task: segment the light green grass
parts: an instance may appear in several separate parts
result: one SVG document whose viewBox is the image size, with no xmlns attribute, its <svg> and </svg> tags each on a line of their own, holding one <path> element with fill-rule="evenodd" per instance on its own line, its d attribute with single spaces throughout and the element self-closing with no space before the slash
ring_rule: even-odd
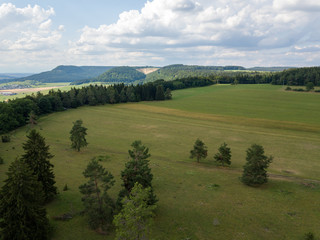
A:
<svg viewBox="0 0 320 240">
<path fill-rule="evenodd" d="M 320 100 L 318 95 L 296 93 L 283 91 L 278 87 L 262 85 L 245 85 L 237 86 L 223 85 L 203 88 L 189 89 L 173 92 L 173 101 L 133 103 L 80 108 L 52 114 L 42 117 L 37 128 L 45 138 L 55 156 L 52 161 L 60 194 L 57 199 L 47 206 L 49 218 L 69 211 L 79 212 L 82 208 L 78 186 L 86 181 L 81 174 L 91 158 L 100 155 L 107 155 L 111 158 L 102 164 L 115 176 L 116 184 L 111 190 L 111 194 L 115 199 L 121 185 L 120 174 L 128 157 L 127 151 L 133 141 L 139 139 L 150 148 L 151 158 L 150 164 L 154 177 L 154 188 L 159 200 L 152 239 L 241 239 L 245 240 L 268 239 L 301 239 L 304 233 L 311 231 L 320 236 L 319 226 L 320 218 L 320 186 L 317 182 L 312 185 L 303 178 L 320 180 L 320 138 L 319 134 L 320 122 L 317 112 Z M 271 177 L 270 182 L 261 188 L 253 188 L 245 186 L 239 181 L 242 167 L 245 162 L 245 150 L 253 143 L 263 144 L 267 155 L 271 154 L 275 157 L 269 172 L 285 177 Z M 113 239 L 115 235 L 99 236 L 88 228 L 84 217 L 77 216 L 69 222 L 52 222 L 55 228 L 53 239 Z M 12 135 L 12 142 L 7 144 L 0 143 L 0 151 L 6 163 L 0 166 L 0 180 L 6 179 L 4 173 L 15 157 L 22 154 L 22 144 L 26 139 L 27 127 L 16 130 Z M 72 122 L 81 118 L 88 129 L 88 147 L 79 153 L 70 150 L 69 132 L 72 126 Z M 213 164 L 213 157 L 219 146 L 224 140 L 232 149 L 232 165 L 230 169 L 217 167 Z M 189 153 L 197 137 L 205 142 L 209 150 L 208 159 L 198 164 L 189 158 Z M 295 107 L 301 101 L 308 107 L 301 109 Z M 63 193 L 62 188 L 66 183 L 71 188 Z M 281 110 L 271 107 L 277 102 Z M 218 219 L 219 225 L 213 225 Z M 226 104 L 223 108 L 223 98 Z"/>
</svg>

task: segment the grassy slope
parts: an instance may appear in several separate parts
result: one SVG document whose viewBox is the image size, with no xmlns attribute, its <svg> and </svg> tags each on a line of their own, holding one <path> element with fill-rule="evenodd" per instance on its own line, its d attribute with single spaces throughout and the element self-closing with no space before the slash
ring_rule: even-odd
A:
<svg viewBox="0 0 320 240">
<path fill-rule="evenodd" d="M 55 156 L 52 161 L 55 166 L 56 181 L 61 193 L 58 198 L 48 206 L 49 217 L 72 211 L 81 211 L 81 204 L 78 186 L 84 182 L 82 172 L 90 158 L 99 155 L 107 155 L 111 158 L 104 162 L 104 166 L 114 174 L 117 181 L 111 193 L 115 198 L 121 184 L 119 176 L 128 156 L 127 151 L 134 140 L 141 139 L 150 149 L 152 155 L 150 164 L 154 175 L 154 187 L 159 199 L 156 222 L 153 232 L 154 239 L 274 239 L 300 239 L 305 232 L 312 231 L 319 236 L 320 210 L 320 186 L 306 187 L 301 182 L 308 183 L 302 178 L 309 178 L 320 180 L 319 170 L 320 142 L 319 132 L 320 126 L 320 116 L 317 112 L 320 95 L 303 93 L 285 92 L 275 86 L 232 86 L 224 85 L 178 91 L 173 92 L 174 100 L 162 102 L 147 102 L 135 104 L 120 104 L 112 106 L 85 107 L 49 115 L 40 119 L 38 127 L 45 138 Z M 250 188 L 240 183 L 238 179 L 241 174 L 241 168 L 245 161 L 245 151 L 253 142 L 264 145 L 266 153 L 276 156 L 269 170 L 274 174 L 294 176 L 295 179 L 272 177 L 268 184 L 260 188 Z M 56 229 L 53 239 L 113 239 L 114 235 L 100 236 L 88 229 L 83 217 L 78 216 L 68 222 L 52 222 Z M 4 174 L 10 162 L 23 151 L 21 145 L 25 140 L 25 127 L 14 132 L 11 144 L 0 144 L 0 151 L 6 161 L 5 165 L 0 165 L 0 181 L 5 178 Z M 69 133 L 73 122 L 80 117 L 88 128 L 88 148 L 78 154 L 69 148 Z M 215 167 L 212 163 L 213 156 L 222 141 L 227 141 L 232 150 L 232 167 L 228 169 Z M 198 165 L 188 158 L 189 152 L 197 136 L 209 146 L 209 158 Z M 61 191 L 66 182 L 71 189 L 66 192 Z M 213 223 L 216 218 L 220 222 L 217 227 Z M 213 187 L 216 183 L 221 187 Z"/>
</svg>

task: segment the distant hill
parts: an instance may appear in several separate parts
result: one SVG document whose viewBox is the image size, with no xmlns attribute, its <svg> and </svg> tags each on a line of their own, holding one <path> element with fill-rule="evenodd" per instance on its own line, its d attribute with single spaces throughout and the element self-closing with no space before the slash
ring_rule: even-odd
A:
<svg viewBox="0 0 320 240">
<path fill-rule="evenodd" d="M 68 66 L 62 65 L 57 67 L 50 71 L 44 72 L 37 74 L 21 78 L 15 79 L 15 81 L 21 81 L 32 80 L 45 83 L 66 82 L 73 82 L 78 80 L 89 79 L 96 77 L 108 70 L 114 67 L 109 66 Z"/>
<path fill-rule="evenodd" d="M 158 70 L 147 75 L 146 80 L 147 82 L 162 79 L 167 81 L 181 78 L 196 77 L 208 77 L 217 74 L 217 72 L 221 72 L 225 71 L 236 70 L 240 71 L 243 70 L 247 70 L 243 67 L 239 66 L 204 66 L 192 65 L 174 64 L 176 65 L 171 65 L 158 69 Z"/>
<path fill-rule="evenodd" d="M 72 84 L 79 84 L 91 82 L 99 82 L 118 83 L 133 83 L 137 81 L 141 81 L 140 82 L 144 81 L 144 80 L 146 76 L 145 74 L 139 71 L 138 71 L 133 67 L 124 66 L 122 67 L 115 67 L 92 79 L 84 81 L 77 81 Z"/>
<path fill-rule="evenodd" d="M 0 83 L 4 83 L 14 81 L 15 79 L 25 77 L 31 75 L 30 73 L 0 73 Z"/>
</svg>

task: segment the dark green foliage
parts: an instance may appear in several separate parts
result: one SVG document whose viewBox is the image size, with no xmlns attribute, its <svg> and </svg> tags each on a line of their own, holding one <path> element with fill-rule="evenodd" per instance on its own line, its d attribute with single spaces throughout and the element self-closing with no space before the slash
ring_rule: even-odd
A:
<svg viewBox="0 0 320 240">
<path fill-rule="evenodd" d="M 139 80 L 144 80 L 146 76 L 144 73 L 138 71 L 134 68 L 130 67 L 116 67 L 109 70 L 92 80 L 94 83 L 94 81 L 103 82 L 118 82 L 132 83 Z"/>
<path fill-rule="evenodd" d="M 285 90 L 288 91 L 292 90 L 292 88 L 288 86 L 287 86 Z"/>
<path fill-rule="evenodd" d="M 128 151 L 131 159 L 125 164 L 125 169 L 121 173 L 121 178 L 123 182 L 122 186 L 125 187 L 120 191 L 117 203 L 118 208 L 121 207 L 121 202 L 124 197 L 129 195 L 136 182 L 137 183 L 141 184 L 144 188 L 149 187 L 151 188 L 148 201 L 148 204 L 151 205 L 155 204 L 157 200 L 155 194 L 153 193 L 152 182 L 153 176 L 150 169 L 149 164 L 149 160 L 146 159 L 151 156 L 149 153 L 149 149 L 143 145 L 141 141 L 134 141 L 132 144 L 133 149 Z"/>
<path fill-rule="evenodd" d="M 116 239 L 121 240 L 138 240 L 149 239 L 148 237 L 150 233 L 150 227 L 152 224 L 152 217 L 154 216 L 153 212 L 156 207 L 155 204 L 151 206 L 147 204 L 148 199 L 151 193 L 151 187 L 145 188 L 140 184 L 136 183 L 133 188 L 129 196 L 124 198 L 122 202 L 123 207 L 118 215 L 115 216 L 113 222 L 116 227 Z"/>
<path fill-rule="evenodd" d="M 226 145 L 228 144 L 224 143 L 219 147 L 218 151 L 220 151 L 214 155 L 214 158 L 217 163 L 223 166 L 232 164 L 231 163 L 231 149 Z"/>
<path fill-rule="evenodd" d="M 268 177 L 267 172 L 266 170 L 271 162 L 272 162 L 273 158 L 272 156 L 268 157 L 264 155 L 264 149 L 261 145 L 253 144 L 247 151 L 246 163 L 243 168 L 243 174 L 241 178 L 241 181 L 245 184 L 251 186 L 257 186 L 265 183 L 268 181 Z"/>
<path fill-rule="evenodd" d="M 21 160 L 27 164 L 29 168 L 33 170 L 33 174 L 36 176 L 38 181 L 42 184 L 42 188 L 44 193 L 44 198 L 45 202 L 48 202 L 54 198 L 57 193 L 57 188 L 54 186 L 55 182 L 54 178 L 55 178 L 53 171 L 53 164 L 51 164 L 49 160 L 54 156 L 49 153 L 49 146 L 45 144 L 45 139 L 35 130 L 33 128 L 27 137 L 29 139 L 23 144 L 23 148 L 25 152 L 22 156 Z"/>
<path fill-rule="evenodd" d="M 281 72 L 272 74 L 272 84 L 283 85 L 288 85 L 303 86 L 310 82 L 314 84 L 314 86 L 320 86 L 320 67 L 306 67 L 302 68 L 297 68 L 285 70 Z"/>
<path fill-rule="evenodd" d="M 84 177 L 89 179 L 87 183 L 84 184 L 79 187 L 80 191 L 83 195 L 82 199 L 84 206 L 85 210 L 85 215 L 87 216 L 90 227 L 103 232 L 109 229 L 112 223 L 113 214 L 114 210 L 114 203 L 109 196 L 107 192 L 114 184 L 113 175 L 107 171 L 103 166 L 99 164 L 98 160 L 92 159 L 87 166 L 86 170 L 83 173 Z"/>
<path fill-rule="evenodd" d="M 311 232 L 309 232 L 305 234 L 304 239 L 305 240 L 316 240 L 315 235 Z"/>
<path fill-rule="evenodd" d="M 158 85 L 157 87 L 155 100 L 163 100 L 165 99 L 163 87 L 162 85 Z"/>
<path fill-rule="evenodd" d="M 83 123 L 82 120 L 77 120 L 77 121 L 73 123 L 73 126 L 70 132 L 70 137 L 71 143 L 72 141 L 71 147 L 79 152 L 81 148 L 87 146 L 88 144 L 85 137 L 87 135 L 86 130 L 87 132 L 87 128 L 83 127 L 82 124 Z"/>
<path fill-rule="evenodd" d="M 1 138 L 3 143 L 6 143 L 11 141 L 11 139 L 10 135 L 2 135 Z"/>
<path fill-rule="evenodd" d="M 196 158 L 198 163 L 199 163 L 201 159 L 205 159 L 207 156 L 207 148 L 203 142 L 201 140 L 197 139 L 192 150 L 190 152 L 190 158 Z"/>
<path fill-rule="evenodd" d="M 314 90 L 314 83 L 312 82 L 308 82 L 306 85 L 306 91 L 309 91 Z"/>
<path fill-rule="evenodd" d="M 0 165 L 5 163 L 4 162 L 4 161 L 2 157 L 0 155 Z"/>
<path fill-rule="evenodd" d="M 172 94 L 170 89 L 168 87 L 165 92 L 165 100 L 171 100 L 172 98 Z"/>
<path fill-rule="evenodd" d="M 7 174 L 8 178 L 4 181 L 4 185 L 0 192 L 0 235 L 2 240 L 42 239 L 44 240 L 48 239 L 49 226 L 49 222 L 46 216 L 46 210 L 41 205 L 43 201 L 43 193 L 41 184 L 31 170 L 29 169 L 27 164 L 16 159 L 10 166 Z"/>
</svg>

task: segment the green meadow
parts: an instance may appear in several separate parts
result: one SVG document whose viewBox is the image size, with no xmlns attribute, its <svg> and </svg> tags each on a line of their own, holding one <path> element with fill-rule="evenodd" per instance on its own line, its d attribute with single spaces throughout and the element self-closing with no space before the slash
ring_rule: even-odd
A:
<svg viewBox="0 0 320 240">
<path fill-rule="evenodd" d="M 303 239 L 304 233 L 311 232 L 320 238 L 320 94 L 314 93 L 284 91 L 281 86 L 263 85 L 216 85 L 208 87 L 173 91 L 173 100 L 167 101 L 131 103 L 90 107 L 83 107 L 55 113 L 41 117 L 36 128 L 46 139 L 46 143 L 50 145 L 50 152 L 56 156 L 52 159 L 59 193 L 58 197 L 47 206 L 48 216 L 53 227 L 52 239 L 58 240 L 71 239 L 114 239 L 114 232 L 107 235 L 100 235 L 89 229 L 85 218 L 80 213 L 82 209 L 81 197 L 78 187 L 86 181 L 82 174 L 89 160 L 96 156 L 101 156 L 103 166 L 115 176 L 116 183 L 109 193 L 115 200 L 121 185 L 120 174 L 128 158 L 128 151 L 133 140 L 141 140 L 149 149 L 151 154 L 150 163 L 154 177 L 153 182 L 154 190 L 159 199 L 151 239 L 186 240 L 204 239 L 225 240 Z M 269 182 L 261 187 L 255 188 L 244 185 L 239 181 L 245 161 L 246 151 L 254 142 L 264 147 L 266 155 L 273 155 L 274 159 L 268 170 L 270 174 Z M 23 153 L 22 144 L 26 139 L 28 127 L 24 127 L 12 132 L 11 143 L 0 143 L 0 153 L 6 163 L 0 166 L 0 181 L 3 182 L 9 163 Z M 73 151 L 70 147 L 69 133 L 73 122 L 81 118 L 88 129 L 87 141 L 89 145 L 80 152 Z M 219 167 L 214 164 L 213 156 L 224 141 L 232 150 L 231 167 Z M 199 163 L 189 158 L 189 152 L 198 137 L 208 146 L 208 158 Z M 51 218 L 69 212 L 76 215 L 69 221 L 56 221 Z M 68 192 L 62 190 L 66 183 L 69 188 Z"/>
</svg>

